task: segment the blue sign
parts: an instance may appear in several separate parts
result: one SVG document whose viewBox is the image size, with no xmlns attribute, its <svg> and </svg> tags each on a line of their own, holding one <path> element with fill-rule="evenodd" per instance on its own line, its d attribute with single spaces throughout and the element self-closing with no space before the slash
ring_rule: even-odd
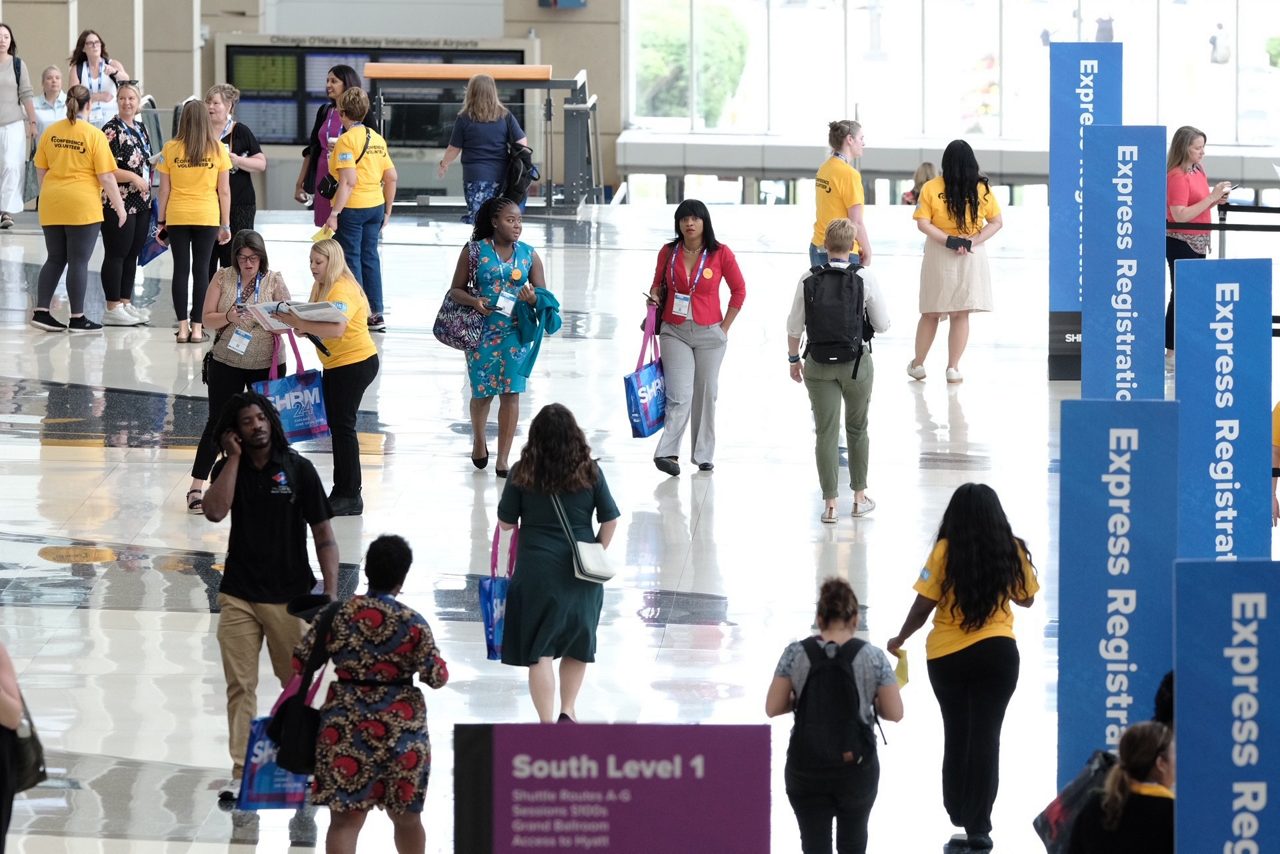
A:
<svg viewBox="0 0 1280 854">
<path fill-rule="evenodd" d="M 1082 318 L 1081 396 L 1086 399 L 1127 400 L 1164 398 L 1164 308 L 1166 173 L 1165 129 L 1161 126 L 1095 126 L 1084 128 L 1084 280 Z"/>
<path fill-rule="evenodd" d="M 1173 661 L 1172 578 L 1175 543 L 1170 521 L 1176 519 L 1177 487 L 1176 465 L 1179 403 L 1159 401 L 1064 401 L 1061 410 L 1062 459 L 1060 476 L 1058 750 L 1058 789 L 1065 787 L 1094 749 L 1116 749 L 1125 728 L 1150 716 L 1150 700 Z"/>
<path fill-rule="evenodd" d="M 1280 702 L 1280 563 L 1247 559 L 1226 566 L 1210 561 L 1178 561 L 1176 568 L 1176 642 L 1175 717 L 1177 775 L 1176 850 L 1180 852 L 1220 852 L 1250 854 L 1280 850 L 1280 790 L 1271 787 L 1280 786 Z"/>
<path fill-rule="evenodd" d="M 1271 261 L 1257 260 L 1193 260 L 1176 262 L 1176 392 L 1182 407 L 1179 441 L 1179 473 L 1178 554 L 1179 558 L 1227 560 L 1270 557 L 1270 509 Z"/>
<path fill-rule="evenodd" d="M 1094 124 L 1118 125 L 1122 123 L 1122 45 L 1118 43 L 1056 43 L 1050 43 L 1049 252 L 1049 379 L 1080 379 L 1081 305 L 1084 243 L 1083 194 L 1084 181 L 1083 130 Z"/>
</svg>

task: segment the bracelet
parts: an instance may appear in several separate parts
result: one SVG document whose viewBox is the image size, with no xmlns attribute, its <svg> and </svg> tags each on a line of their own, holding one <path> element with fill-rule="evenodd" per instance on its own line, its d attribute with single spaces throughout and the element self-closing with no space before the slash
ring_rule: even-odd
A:
<svg viewBox="0 0 1280 854">
<path fill-rule="evenodd" d="M 791 364 L 795 364 L 799 363 L 801 357 L 798 355 L 788 355 L 788 362 Z"/>
</svg>

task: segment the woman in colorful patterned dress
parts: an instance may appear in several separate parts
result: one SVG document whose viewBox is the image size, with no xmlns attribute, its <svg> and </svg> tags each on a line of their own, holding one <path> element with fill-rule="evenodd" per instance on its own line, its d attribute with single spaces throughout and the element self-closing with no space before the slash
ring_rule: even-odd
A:
<svg viewBox="0 0 1280 854">
<path fill-rule="evenodd" d="M 429 776 L 431 755 L 423 694 L 413 683 L 413 673 L 432 688 L 441 688 L 448 680 L 447 668 L 424 617 L 396 600 L 413 559 L 407 541 L 395 535 L 382 535 L 369 546 L 365 563 L 368 591 L 339 605 L 324 645 L 337 676 L 322 707 L 312 802 L 329 808 L 331 818 L 325 846 L 328 854 L 354 854 L 360 830 L 373 807 L 384 808 L 395 827 L 395 843 L 398 854 L 425 851 L 425 834 L 421 818 Z M 294 668 L 300 672 L 316 641 L 315 623 L 294 653 Z"/>
<path fill-rule="evenodd" d="M 471 243 L 461 251 L 453 276 L 451 295 L 458 304 L 473 306 L 487 318 L 479 347 L 466 353 L 472 396 L 470 410 L 473 432 L 472 462 L 478 470 L 486 467 L 489 457 L 485 429 L 493 397 L 499 396 L 497 476 L 504 479 L 509 471 L 508 460 L 519 415 L 519 396 L 525 389 L 527 377 L 522 371 L 532 346 L 522 342 L 512 316 L 517 298 L 532 306 L 538 304 L 535 289 L 546 287 L 541 259 L 533 248 L 518 241 L 522 230 L 522 214 L 517 203 L 498 196 L 485 202 L 478 211 L 471 239 L 478 251 L 475 278 L 478 297 L 467 290 L 471 265 Z"/>
</svg>

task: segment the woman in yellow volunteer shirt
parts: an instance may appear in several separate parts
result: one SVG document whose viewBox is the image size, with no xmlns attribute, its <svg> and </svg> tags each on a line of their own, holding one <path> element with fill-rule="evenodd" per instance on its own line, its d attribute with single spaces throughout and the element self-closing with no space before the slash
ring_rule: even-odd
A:
<svg viewBox="0 0 1280 854">
<path fill-rule="evenodd" d="M 329 155 L 329 173 L 337 177 L 338 185 L 325 227 L 334 233 L 345 254 L 346 263 L 357 282 L 362 286 L 370 304 L 369 330 L 385 332 L 382 280 L 378 250 L 378 239 L 392 212 L 398 177 L 388 153 L 385 139 L 363 123 L 369 109 L 369 99 L 363 88 L 353 87 L 344 90 L 338 99 L 339 117 L 343 130 Z"/>
<path fill-rule="evenodd" d="M 811 266 L 819 266 L 827 263 L 827 254 L 824 246 L 827 226 L 836 219 L 848 218 L 855 225 L 855 240 L 850 259 L 851 264 L 869 265 L 871 261 L 871 248 L 863 219 L 865 195 L 861 174 L 851 164 L 864 153 L 864 136 L 860 123 L 851 119 L 829 122 L 828 142 L 831 152 L 829 158 L 819 168 L 815 177 L 816 189 L 816 219 L 809 249 Z"/>
<path fill-rule="evenodd" d="M 178 343 L 202 343 L 208 340 L 201 326 L 208 281 L 206 277 L 215 241 L 220 245 L 230 241 L 230 161 L 227 149 L 218 143 L 203 102 L 188 101 L 182 111 L 177 135 L 164 145 L 157 168 L 160 178 L 158 194 L 158 240 L 171 247 L 173 256 L 172 296 L 175 313 L 179 321 Z M 188 315 L 188 283 L 193 273 L 192 296 Z"/>
<path fill-rule="evenodd" d="M 895 656 L 905 642 L 934 613 L 933 628 L 925 642 L 929 678 L 940 707 L 944 728 L 942 779 L 944 804 L 953 824 L 965 829 L 967 850 L 991 850 L 991 814 L 998 787 L 1000 735 L 1005 711 L 1016 686 L 1020 660 L 1013 632 L 1013 617 L 1009 603 L 1029 608 L 1039 587 L 1025 542 L 1014 535 L 996 493 L 988 485 L 969 483 L 956 489 L 942 519 L 934 547 L 914 586 L 918 594 L 897 636 L 890 640 L 885 649 Z"/>
<path fill-rule="evenodd" d="M 940 321 L 949 317 L 947 383 L 957 383 L 963 380 L 958 364 L 968 343 L 970 311 L 993 311 L 990 273 L 984 243 L 1002 228 L 1001 212 L 986 176 L 982 174 L 972 148 L 963 140 L 954 140 L 946 147 L 942 159 L 942 175 L 922 184 L 913 217 L 926 239 L 920 277 L 919 309 L 921 314 L 916 333 L 914 358 L 908 363 L 907 373 L 913 380 L 925 379 L 924 361 L 935 338 Z"/>
<path fill-rule="evenodd" d="M 101 131 L 89 123 L 90 95 L 85 86 L 75 85 L 67 93 L 67 118 L 51 125 L 42 137 L 35 156 L 35 166 L 41 187 L 39 213 L 47 250 L 47 259 L 39 274 L 36 308 L 30 322 L 32 326 L 52 332 L 68 331 L 74 333 L 99 332 L 103 326 L 84 317 L 83 309 L 88 277 L 88 264 L 98 237 L 103 219 L 102 195 L 103 191 L 121 227 L 128 217 L 114 176 L 116 164 L 107 140 Z M 71 309 L 69 323 L 65 325 L 53 317 L 48 309 L 64 268 L 67 272 L 66 287 Z"/>
<path fill-rule="evenodd" d="M 343 249 L 334 239 L 317 241 L 311 248 L 310 266 L 314 281 L 310 296 L 310 302 L 332 301 L 347 316 L 344 322 L 323 323 L 302 320 L 291 314 L 278 315 L 278 319 L 300 331 L 321 338 L 328 353 L 319 352 L 323 368 L 323 389 L 326 412 L 332 436 L 334 475 L 330 502 L 335 516 L 361 515 L 363 509 L 362 484 L 356 428 L 358 408 L 365 391 L 377 375 L 379 367 L 378 353 L 367 326 L 370 309 L 365 295 L 345 263 Z"/>
</svg>

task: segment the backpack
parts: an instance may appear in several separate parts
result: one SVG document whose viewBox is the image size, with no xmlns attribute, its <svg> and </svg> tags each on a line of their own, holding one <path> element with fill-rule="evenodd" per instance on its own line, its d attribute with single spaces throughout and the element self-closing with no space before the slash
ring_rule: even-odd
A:
<svg viewBox="0 0 1280 854">
<path fill-rule="evenodd" d="M 859 694 L 852 668 L 853 661 L 867 642 L 855 638 L 838 647 L 832 641 L 823 645 L 817 637 L 808 637 L 801 643 L 810 661 L 810 672 L 796 704 L 794 723 L 787 752 L 788 768 L 800 771 L 818 771 L 839 769 L 862 764 L 876 753 L 875 735 L 871 725 L 861 719 Z"/>
<path fill-rule="evenodd" d="M 843 268 L 828 265 L 813 266 L 804 284 L 805 325 L 808 341 L 803 355 L 821 363 L 854 362 L 853 376 L 856 378 L 864 343 L 870 341 L 874 333 L 866 316 L 863 279 L 857 274 L 861 268 L 858 264 Z"/>
<path fill-rule="evenodd" d="M 518 203 L 523 203 L 527 197 L 529 186 L 541 177 L 533 159 L 533 151 L 529 146 L 519 144 L 513 139 L 509 138 L 507 144 L 507 166 L 503 186 L 502 196 Z M 508 136 L 511 137 L 511 120 L 508 112 Z"/>
</svg>

